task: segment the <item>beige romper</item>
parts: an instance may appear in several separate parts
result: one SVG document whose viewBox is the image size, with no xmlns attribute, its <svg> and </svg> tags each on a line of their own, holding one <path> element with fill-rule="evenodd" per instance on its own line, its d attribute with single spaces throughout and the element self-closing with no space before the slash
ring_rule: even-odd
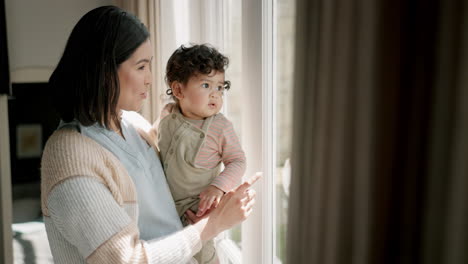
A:
<svg viewBox="0 0 468 264">
<path fill-rule="evenodd" d="M 199 200 L 199 195 L 212 181 L 220 173 L 221 163 L 213 169 L 201 168 L 195 166 L 195 159 L 205 141 L 208 130 L 214 116 L 206 118 L 201 129 L 193 125 L 183 117 L 178 107 L 173 107 L 172 112 L 161 120 L 159 125 L 158 144 L 160 150 L 161 158 L 169 186 L 171 190 L 176 206 L 177 211 L 184 225 L 188 225 L 183 213 L 190 209 L 196 213 L 198 209 Z M 195 257 L 199 263 L 216 263 L 217 258 L 213 240 L 206 242 L 200 252 L 195 255 Z"/>
</svg>

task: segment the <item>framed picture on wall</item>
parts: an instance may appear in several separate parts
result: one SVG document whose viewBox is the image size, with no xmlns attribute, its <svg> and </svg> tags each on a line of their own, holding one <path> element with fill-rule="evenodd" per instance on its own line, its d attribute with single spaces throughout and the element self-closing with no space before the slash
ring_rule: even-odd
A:
<svg viewBox="0 0 468 264">
<path fill-rule="evenodd" d="M 42 148 L 42 126 L 39 124 L 19 124 L 16 128 L 16 135 L 17 143 L 16 145 L 17 149 L 16 153 L 18 159 L 33 158 L 38 158 L 41 156 Z"/>
</svg>

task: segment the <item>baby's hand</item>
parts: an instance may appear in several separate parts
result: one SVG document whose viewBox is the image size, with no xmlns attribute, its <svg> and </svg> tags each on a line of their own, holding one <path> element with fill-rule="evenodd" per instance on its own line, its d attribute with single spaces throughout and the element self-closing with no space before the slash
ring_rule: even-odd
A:
<svg viewBox="0 0 468 264">
<path fill-rule="evenodd" d="M 217 207 L 224 193 L 223 191 L 216 187 L 212 185 L 209 185 L 206 189 L 201 192 L 199 196 L 200 197 L 200 201 L 198 210 L 197 215 L 198 217 L 203 216 L 204 213 L 209 209 L 213 207 Z"/>
</svg>

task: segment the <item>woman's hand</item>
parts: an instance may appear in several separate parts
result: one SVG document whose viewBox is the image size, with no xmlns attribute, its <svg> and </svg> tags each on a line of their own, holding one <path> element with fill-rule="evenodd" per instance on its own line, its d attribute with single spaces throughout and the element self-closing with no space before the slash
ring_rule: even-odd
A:
<svg viewBox="0 0 468 264">
<path fill-rule="evenodd" d="M 208 217 L 210 212 L 211 212 L 211 209 L 207 210 L 205 214 L 202 216 L 198 217 L 194 212 L 189 209 L 189 210 L 186 211 L 185 216 L 189 224 L 193 224 L 192 225 L 199 222 L 201 220 Z"/>
<path fill-rule="evenodd" d="M 217 207 L 224 193 L 223 191 L 215 186 L 211 185 L 209 185 L 206 189 L 201 192 L 199 196 L 200 198 L 199 209 L 198 207 L 197 217 L 200 217 L 204 215 L 208 209 L 215 208 Z"/>
<path fill-rule="evenodd" d="M 201 217 L 197 217 L 191 212 L 187 211 L 186 215 L 190 222 L 197 223 L 193 225 L 199 229 L 202 241 L 206 241 L 211 239 L 221 232 L 233 227 L 246 219 L 252 211 L 253 206 L 255 202 L 255 190 L 249 189 L 261 176 L 261 174 L 256 174 L 233 191 L 226 193 L 217 207 L 211 210 L 206 218 Z"/>
</svg>

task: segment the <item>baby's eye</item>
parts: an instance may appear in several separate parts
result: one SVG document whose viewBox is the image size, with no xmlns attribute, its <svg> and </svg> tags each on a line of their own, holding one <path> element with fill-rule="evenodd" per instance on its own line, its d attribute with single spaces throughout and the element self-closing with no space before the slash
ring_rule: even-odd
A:
<svg viewBox="0 0 468 264">
<path fill-rule="evenodd" d="M 224 90 L 224 86 L 218 86 L 217 89 L 217 91 L 219 91 L 223 92 Z"/>
<path fill-rule="evenodd" d="M 209 84 L 207 83 L 203 83 L 201 86 L 204 88 L 210 88 Z"/>
<path fill-rule="evenodd" d="M 144 70 L 145 68 L 144 64 L 143 66 L 141 66 L 137 69 L 141 70 Z"/>
</svg>

